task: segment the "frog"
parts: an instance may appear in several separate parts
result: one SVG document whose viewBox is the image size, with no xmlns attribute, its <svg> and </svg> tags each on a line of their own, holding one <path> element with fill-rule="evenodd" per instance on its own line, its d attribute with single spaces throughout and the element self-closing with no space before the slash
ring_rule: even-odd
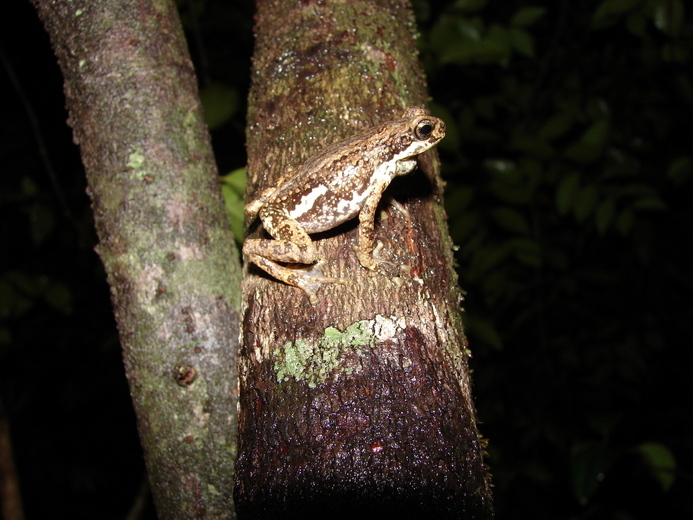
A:
<svg viewBox="0 0 693 520">
<path fill-rule="evenodd" d="M 248 238 L 243 247 L 244 257 L 277 280 L 302 289 L 313 306 L 319 302 L 316 292 L 323 284 L 348 284 L 346 279 L 325 276 L 321 270 L 327 261 L 318 252 L 310 235 L 331 230 L 352 219 L 358 218 L 357 244 L 353 249 L 361 266 L 374 271 L 384 260 L 377 254 L 382 244 L 375 245 L 375 221 L 376 211 L 384 192 L 395 177 L 408 174 L 416 168 L 418 155 L 435 146 L 445 135 L 445 124 L 441 119 L 426 114 L 424 108 L 413 106 L 406 109 L 399 118 L 373 126 L 347 139 L 328 146 L 310 158 L 295 171 L 283 177 L 273 186 L 263 191 L 243 208 L 250 223 L 258 216 L 266 232 L 273 238 Z M 406 211 L 400 204 L 392 200 L 396 208 Z"/>
</svg>

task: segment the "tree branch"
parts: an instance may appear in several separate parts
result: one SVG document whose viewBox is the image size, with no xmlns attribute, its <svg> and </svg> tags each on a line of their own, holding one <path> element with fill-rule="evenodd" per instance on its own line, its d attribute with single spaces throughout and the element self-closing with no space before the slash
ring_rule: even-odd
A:
<svg viewBox="0 0 693 520">
<path fill-rule="evenodd" d="M 232 518 L 232 475 L 236 444 L 236 369 L 238 282 L 237 256 L 219 188 L 216 170 L 198 96 L 195 75 L 187 50 L 174 2 L 132 2 L 121 0 L 56 2 L 49 0 L 33 0 L 51 40 L 65 79 L 65 93 L 75 140 L 80 146 L 100 242 L 98 250 L 107 272 L 129 382 L 156 506 L 161 519 Z"/>
</svg>

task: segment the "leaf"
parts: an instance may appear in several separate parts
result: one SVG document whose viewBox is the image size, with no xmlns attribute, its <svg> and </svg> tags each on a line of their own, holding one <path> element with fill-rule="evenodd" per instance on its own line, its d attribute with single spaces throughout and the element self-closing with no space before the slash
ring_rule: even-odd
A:
<svg viewBox="0 0 693 520">
<path fill-rule="evenodd" d="M 667 205 L 658 197 L 654 197 L 651 196 L 647 197 L 642 197 L 633 201 L 632 208 L 636 210 L 667 210 Z"/>
<path fill-rule="evenodd" d="M 238 194 L 241 196 L 243 196 L 245 192 L 246 182 L 246 168 L 239 168 L 220 178 L 220 180 L 223 184 L 227 184 L 231 188 Z"/>
<path fill-rule="evenodd" d="M 539 131 L 538 136 L 549 141 L 560 137 L 566 133 L 573 125 L 575 121 L 575 113 L 571 110 L 565 110 L 555 114 L 549 119 L 547 120 Z"/>
<path fill-rule="evenodd" d="M 221 178 L 222 195 L 223 195 L 227 212 L 234 236 L 235 241 L 240 245 L 243 241 L 243 233 L 245 216 L 244 211 L 244 196 L 246 181 L 246 172 L 245 168 L 240 168 Z"/>
<path fill-rule="evenodd" d="M 623 209 L 619 215 L 616 221 L 616 227 L 622 236 L 627 236 L 632 228 L 634 221 L 635 217 L 633 212 L 629 209 Z"/>
<path fill-rule="evenodd" d="M 676 186 L 681 186 L 689 180 L 693 171 L 693 162 L 689 156 L 685 156 L 674 159 L 667 171 L 667 178 Z"/>
<path fill-rule="evenodd" d="M 656 4 L 653 16 L 653 23 L 659 30 L 671 37 L 676 37 L 680 36 L 684 25 L 685 17 L 685 12 L 682 0 L 659 0 Z"/>
<path fill-rule="evenodd" d="M 527 27 L 532 25 L 545 15 L 546 9 L 542 7 L 528 6 L 520 9 L 514 14 L 510 22 L 511 25 L 515 27 Z"/>
<path fill-rule="evenodd" d="M 592 16 L 592 26 L 597 29 L 606 27 L 616 22 L 620 16 L 629 11 L 639 4 L 641 0 L 605 0 L 597 7 Z"/>
<path fill-rule="evenodd" d="M 580 178 L 578 173 L 571 173 L 562 179 L 556 192 L 556 205 L 559 215 L 566 215 L 573 205 L 573 203 L 580 186 Z"/>
<path fill-rule="evenodd" d="M 432 50 L 439 56 L 439 60 L 448 55 L 453 55 L 460 50 L 457 48 L 470 42 L 477 42 L 481 40 L 485 27 L 484 21 L 476 17 L 470 18 L 447 14 L 441 16 L 430 32 L 430 42 Z"/>
<path fill-rule="evenodd" d="M 564 155 L 569 159 L 581 164 L 587 164 L 593 162 L 601 156 L 605 147 L 609 133 L 610 125 L 607 120 L 598 120 L 585 130 L 578 140 L 567 148 Z"/>
<path fill-rule="evenodd" d="M 521 135 L 514 138 L 510 146 L 514 150 L 525 152 L 531 157 L 542 160 L 547 161 L 553 158 L 556 154 L 556 150 L 544 139 L 537 137 L 526 135 Z"/>
<path fill-rule="evenodd" d="M 56 310 L 64 314 L 71 314 L 73 310 L 72 299 L 72 294 L 68 286 L 61 282 L 51 281 L 45 289 L 44 298 L 47 303 Z"/>
<path fill-rule="evenodd" d="M 493 220 L 500 226 L 508 231 L 516 234 L 525 235 L 529 234 L 530 229 L 527 221 L 524 215 L 515 209 L 508 207 L 498 207 L 492 209 L 490 213 Z"/>
<path fill-rule="evenodd" d="M 513 253 L 516 259 L 521 263 L 533 268 L 537 268 L 541 266 L 543 258 L 541 248 L 537 242 L 531 239 L 519 238 L 509 240 L 509 246 L 513 249 Z"/>
<path fill-rule="evenodd" d="M 35 182 L 29 177 L 24 176 L 21 180 L 21 191 L 24 195 L 31 196 L 35 196 L 38 192 L 38 188 Z"/>
<path fill-rule="evenodd" d="M 460 42 L 456 45 L 448 49 L 447 52 L 441 54 L 439 59 L 441 64 L 454 63 L 462 65 L 473 63 L 500 63 L 505 62 L 509 53 L 509 48 L 508 44 L 497 39 L 486 38 L 477 42 Z"/>
<path fill-rule="evenodd" d="M 673 454 L 669 448 L 663 444 L 658 442 L 641 443 L 637 448 L 637 450 L 643 458 L 648 467 L 649 467 L 653 477 L 658 481 L 663 491 L 668 491 L 674 483 L 676 467 L 676 461 Z"/>
<path fill-rule="evenodd" d="M 574 214 L 578 222 L 584 222 L 594 209 L 596 205 L 598 197 L 598 192 L 596 184 L 590 184 L 581 189 L 574 201 Z"/>
<path fill-rule="evenodd" d="M 463 320 L 465 328 L 465 332 L 469 335 L 476 338 L 497 350 L 502 349 L 503 343 L 500 335 L 498 331 L 491 321 L 481 318 L 478 315 L 474 316 L 464 313 L 463 316 Z"/>
<path fill-rule="evenodd" d="M 200 90 L 200 97 L 204 110 L 206 123 L 210 129 L 214 129 L 223 126 L 233 115 L 239 109 L 239 95 L 237 90 L 225 84 L 218 82 L 214 82 Z"/>
<path fill-rule="evenodd" d="M 576 497 L 581 504 L 586 504 L 596 489 L 598 485 L 604 478 L 606 472 L 611 465 L 613 457 L 605 446 L 594 444 L 574 445 L 571 456 L 571 469 L 573 485 L 573 491 Z"/>
<path fill-rule="evenodd" d="M 487 4 L 488 0 L 457 0 L 454 5 L 454 8 L 465 12 L 474 12 L 479 10 L 483 8 Z"/>
<path fill-rule="evenodd" d="M 447 211 L 450 216 L 456 216 L 465 212 L 476 195 L 476 189 L 468 186 L 458 185 L 451 188 L 445 198 L 445 204 Z"/>
<path fill-rule="evenodd" d="M 606 143 L 610 126 L 609 122 L 603 119 L 595 122 L 584 132 L 580 139 L 582 141 L 596 147 L 603 147 Z"/>
<path fill-rule="evenodd" d="M 36 203 L 32 205 L 30 212 L 30 226 L 31 234 L 34 245 L 38 246 L 42 243 L 55 226 L 55 217 L 53 212 L 47 205 L 40 203 Z"/>
<path fill-rule="evenodd" d="M 509 33 L 511 46 L 514 50 L 520 54 L 527 57 L 532 57 L 535 55 L 533 38 L 530 33 L 522 29 L 511 29 Z"/>
<path fill-rule="evenodd" d="M 599 234 L 604 235 L 612 221 L 615 213 L 615 201 L 611 196 L 603 200 L 599 203 L 595 212 L 595 223 Z"/>
<path fill-rule="evenodd" d="M 632 11 L 626 19 L 626 26 L 629 31 L 635 36 L 639 38 L 645 38 L 648 30 L 649 24 L 649 20 L 643 12 L 639 11 Z"/>
</svg>

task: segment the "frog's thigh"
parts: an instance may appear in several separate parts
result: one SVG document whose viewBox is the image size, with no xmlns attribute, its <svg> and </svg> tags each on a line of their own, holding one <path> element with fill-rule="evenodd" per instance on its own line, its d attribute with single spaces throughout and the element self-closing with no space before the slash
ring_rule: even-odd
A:
<svg viewBox="0 0 693 520">
<path fill-rule="evenodd" d="M 269 205 L 262 208 L 259 215 L 265 229 L 275 240 L 261 240 L 255 239 L 250 241 L 253 252 L 276 261 L 310 264 L 318 260 L 314 244 L 310 237 L 300 224 L 290 216 L 287 210 L 273 205 Z"/>
<path fill-rule="evenodd" d="M 243 246 L 243 253 L 259 266 L 261 264 L 255 260 L 258 257 L 271 262 L 281 262 L 307 264 L 313 264 L 317 259 L 317 254 L 314 247 L 311 243 L 307 249 L 293 243 L 281 240 L 261 239 L 247 239 Z"/>
</svg>

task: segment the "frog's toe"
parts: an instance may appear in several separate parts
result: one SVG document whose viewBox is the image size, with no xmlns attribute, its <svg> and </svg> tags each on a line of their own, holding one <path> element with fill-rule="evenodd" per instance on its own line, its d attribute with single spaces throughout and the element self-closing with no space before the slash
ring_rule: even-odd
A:
<svg viewBox="0 0 693 520">
<path fill-rule="evenodd" d="M 308 295 L 311 305 L 316 305 L 319 300 L 316 294 L 317 290 L 324 284 L 334 283 L 343 285 L 347 285 L 347 280 L 340 278 L 326 276 L 322 273 L 321 266 L 326 262 L 321 261 L 307 268 L 297 269 L 292 283 L 303 290 Z"/>
</svg>

